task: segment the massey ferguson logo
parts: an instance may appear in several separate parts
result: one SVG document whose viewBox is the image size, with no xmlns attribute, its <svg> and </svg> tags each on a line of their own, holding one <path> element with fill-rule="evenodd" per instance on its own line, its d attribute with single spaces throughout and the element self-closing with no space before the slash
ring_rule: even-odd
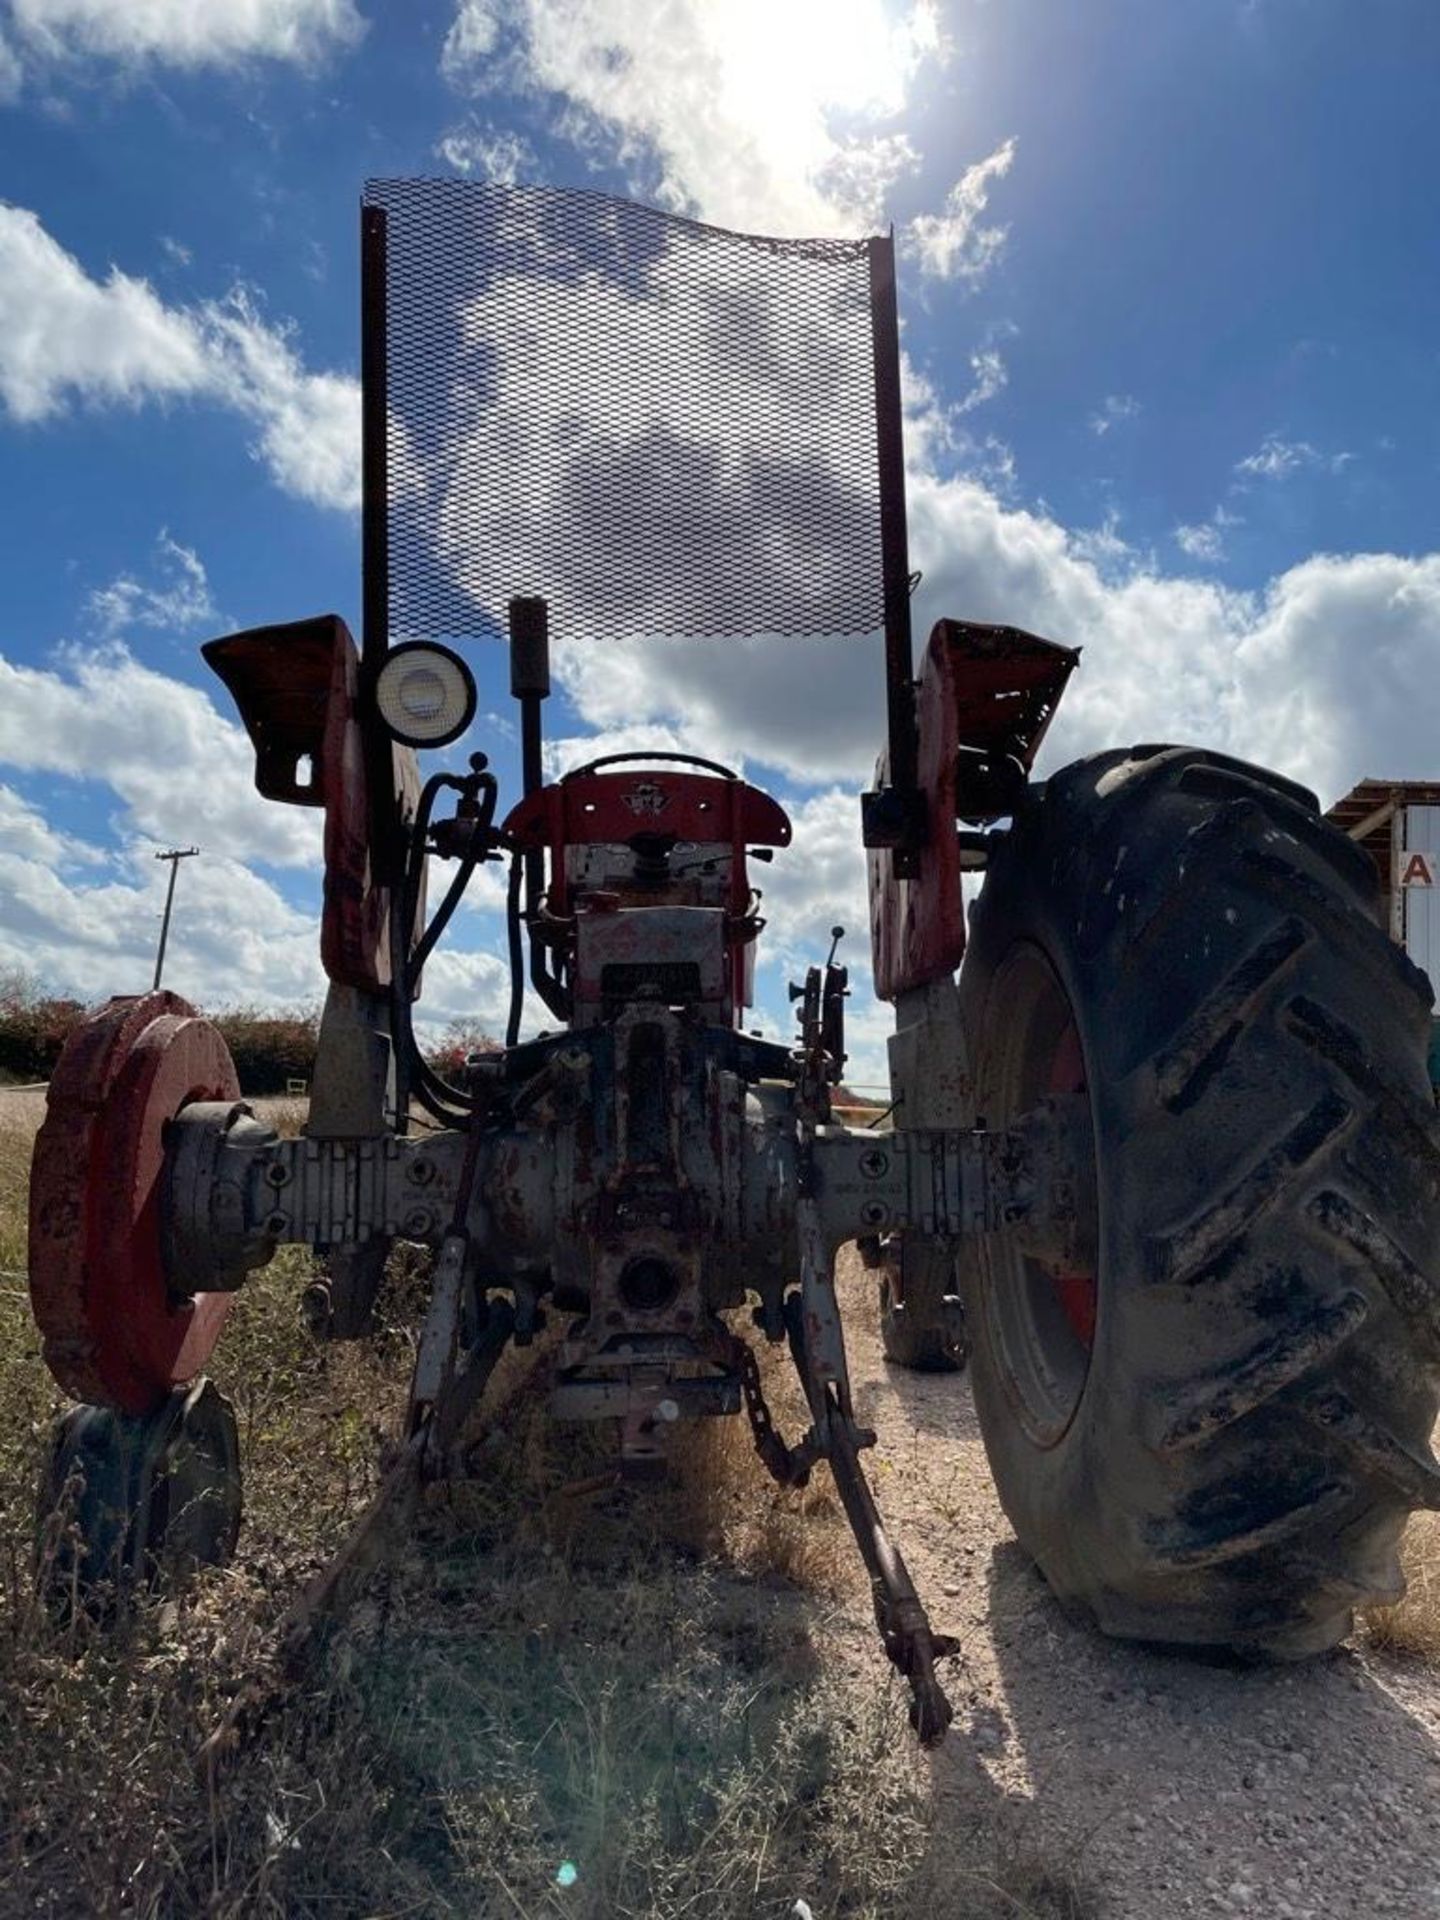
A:
<svg viewBox="0 0 1440 1920">
<path fill-rule="evenodd" d="M 622 796 L 624 804 L 637 817 L 657 817 L 669 804 L 670 795 L 660 786 L 652 782 L 642 782 Z"/>
</svg>

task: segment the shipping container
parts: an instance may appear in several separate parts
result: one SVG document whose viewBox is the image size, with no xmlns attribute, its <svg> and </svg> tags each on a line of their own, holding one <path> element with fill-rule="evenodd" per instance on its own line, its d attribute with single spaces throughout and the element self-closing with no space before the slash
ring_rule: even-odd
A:
<svg viewBox="0 0 1440 1920">
<path fill-rule="evenodd" d="M 1393 937 L 1427 975 L 1440 998 L 1440 783 L 1364 780 L 1328 810 L 1328 817 L 1358 841 L 1373 858 L 1380 882 L 1386 922 Z M 1430 1054 L 1431 1078 L 1440 1098 L 1440 1020 L 1433 1021 Z"/>
</svg>

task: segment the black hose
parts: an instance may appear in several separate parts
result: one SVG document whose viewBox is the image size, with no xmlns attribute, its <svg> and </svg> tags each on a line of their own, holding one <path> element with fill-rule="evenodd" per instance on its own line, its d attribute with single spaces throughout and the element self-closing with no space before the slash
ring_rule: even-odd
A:
<svg viewBox="0 0 1440 1920">
<path fill-rule="evenodd" d="M 479 1104 L 474 1097 L 444 1081 L 423 1058 L 414 1034 L 412 1004 L 423 966 L 463 894 L 479 858 L 473 852 L 463 857 L 457 874 L 413 954 L 406 947 L 418 906 L 420 881 L 426 856 L 430 818 L 437 795 L 445 786 L 466 793 L 467 782 L 442 771 L 425 782 L 410 831 L 399 891 L 398 911 L 392 905 L 391 924 L 392 979 L 391 983 L 392 1035 L 399 1055 L 400 1079 L 429 1114 L 447 1126 L 467 1126 Z M 397 1129 L 403 1131 L 404 1114 L 397 1114 Z"/>
<path fill-rule="evenodd" d="M 511 987 L 505 1044 L 513 1048 L 518 1042 L 522 1016 L 525 976 L 521 920 L 521 888 L 524 872 L 522 856 L 517 852 L 512 855 L 508 880 L 506 910 L 507 918 L 507 938 Z"/>
<path fill-rule="evenodd" d="M 472 852 L 462 857 L 456 874 L 421 939 L 410 956 L 407 965 L 407 987 L 413 987 L 419 980 L 425 964 L 459 903 L 478 863 L 479 856 Z M 418 903 L 418 887 L 414 897 Z"/>
</svg>

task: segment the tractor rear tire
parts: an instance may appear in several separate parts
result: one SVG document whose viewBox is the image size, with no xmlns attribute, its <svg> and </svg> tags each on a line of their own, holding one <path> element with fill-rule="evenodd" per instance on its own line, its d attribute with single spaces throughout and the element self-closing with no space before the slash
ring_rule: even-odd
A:
<svg viewBox="0 0 1440 1920">
<path fill-rule="evenodd" d="M 996 849 L 974 914 L 959 987 L 980 1125 L 1003 1130 L 1049 1097 L 1088 1114 L 1094 1140 L 1081 1151 L 1079 1214 L 1092 1219 L 1086 1250 L 1039 1261 L 1006 1233 L 975 1239 L 961 1260 L 975 1400 L 999 1496 L 1019 1538 L 1061 1601 L 1116 1636 L 1296 1659 L 1330 1648 L 1351 1630 L 1353 1608 L 1403 1592 L 1396 1545 L 1412 1509 L 1440 1506 L 1440 1470 L 1429 1448 L 1440 1396 L 1440 1137 L 1425 1070 L 1431 988 L 1376 920 L 1377 876 L 1366 853 L 1320 818 L 1313 795 L 1276 775 L 1217 754 L 1153 745 L 1091 757 L 1038 786 Z"/>
<path fill-rule="evenodd" d="M 954 1373 L 964 1367 L 967 1349 L 953 1302 L 955 1291 L 955 1257 L 950 1248 L 920 1239 L 895 1235 L 883 1246 L 878 1263 L 880 1332 L 885 1359 L 911 1370 L 928 1373 Z"/>
</svg>

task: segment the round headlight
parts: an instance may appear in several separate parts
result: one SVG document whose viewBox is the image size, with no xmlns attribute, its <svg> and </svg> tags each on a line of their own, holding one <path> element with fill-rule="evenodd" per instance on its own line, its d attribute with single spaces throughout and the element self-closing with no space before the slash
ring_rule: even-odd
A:
<svg viewBox="0 0 1440 1920">
<path fill-rule="evenodd" d="M 377 706 L 384 724 L 398 741 L 416 747 L 439 747 L 459 737 L 471 723 L 477 704 L 476 685 L 465 661 L 448 649 L 430 642 L 407 642 L 391 649 L 375 681 Z"/>
</svg>

